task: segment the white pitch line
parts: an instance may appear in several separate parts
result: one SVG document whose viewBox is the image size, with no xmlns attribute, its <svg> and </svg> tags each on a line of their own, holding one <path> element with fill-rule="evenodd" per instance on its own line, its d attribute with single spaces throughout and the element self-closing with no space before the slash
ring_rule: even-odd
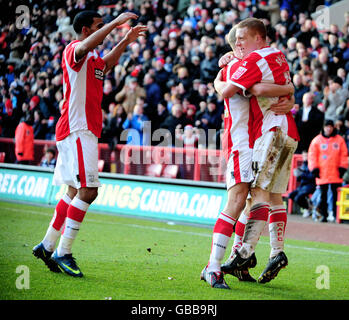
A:
<svg viewBox="0 0 349 320">
<path fill-rule="evenodd" d="M 119 225 L 126 226 L 134 228 L 138 228 L 159 231 L 166 232 L 179 233 L 189 235 L 205 237 L 209 238 L 213 236 L 210 234 L 194 232 L 180 230 L 164 228 L 158 227 L 146 226 L 134 224 L 122 224 L 114 222 L 98 220 L 94 219 L 87 218 L 83 220 L 91 222 L 106 224 Z M 310 251 L 314 251 L 328 254 L 349 255 L 349 252 L 335 250 L 323 249 L 307 247 L 285 244 L 285 248 L 286 247 L 293 249 L 300 249 Z M 52 216 L 50 214 L 38 211 L 20 209 L 18 208 L 2 207 L 5 209 L 10 211 L 21 212 L 32 214 L 48 216 Z M 269 242 L 259 241 L 259 244 L 265 245 L 269 245 Z"/>
</svg>

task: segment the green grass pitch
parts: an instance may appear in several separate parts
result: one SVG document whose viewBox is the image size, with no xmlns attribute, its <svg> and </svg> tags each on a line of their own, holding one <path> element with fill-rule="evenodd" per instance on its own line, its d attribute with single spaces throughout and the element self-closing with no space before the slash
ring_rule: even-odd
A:
<svg viewBox="0 0 349 320">
<path fill-rule="evenodd" d="M 340 300 L 349 298 L 349 246 L 327 244 L 286 239 L 285 251 L 289 259 L 289 266 L 281 271 L 276 279 L 267 284 L 243 283 L 230 276 L 226 276 L 226 281 L 233 290 L 219 290 L 210 288 L 207 284 L 200 280 L 200 272 L 208 260 L 211 243 L 211 228 L 198 227 L 109 215 L 98 214 L 90 212 L 86 216 L 73 248 L 73 253 L 84 275 L 83 279 L 72 278 L 62 273 L 56 274 L 49 271 L 44 264 L 32 255 L 32 247 L 42 240 L 53 213 L 52 208 L 0 202 L 0 300 L 52 300 L 56 299 L 123 300 L 284 300 Z M 258 263 L 255 269 L 251 269 L 251 274 L 257 278 L 267 263 L 269 252 L 269 238 L 262 237 L 256 251 Z M 21 288 L 21 266 L 25 266 L 29 274 L 29 289 Z"/>
</svg>

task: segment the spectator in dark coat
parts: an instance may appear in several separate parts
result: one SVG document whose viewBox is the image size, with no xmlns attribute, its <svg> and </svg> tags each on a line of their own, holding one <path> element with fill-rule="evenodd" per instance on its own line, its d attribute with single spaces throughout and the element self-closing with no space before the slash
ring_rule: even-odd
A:
<svg viewBox="0 0 349 320">
<path fill-rule="evenodd" d="M 221 127 L 221 122 L 222 122 L 220 109 L 218 110 L 215 99 L 209 98 L 207 101 L 207 108 L 203 116 L 201 121 L 202 123 L 202 127 L 207 127 L 207 129 L 214 129 L 219 130 Z M 203 120 L 206 119 L 207 121 Z"/>
<path fill-rule="evenodd" d="M 299 186 L 295 190 L 290 193 L 288 197 L 297 203 L 301 208 L 305 209 L 303 213 L 303 217 L 308 217 L 311 215 L 312 207 L 312 202 L 308 196 L 315 192 L 316 186 L 315 177 L 310 171 L 308 167 L 308 161 L 307 159 L 308 155 L 308 151 L 303 151 L 302 154 L 303 164 L 298 168 L 294 169 L 294 174 L 297 178 L 297 181 L 300 182 Z"/>
<path fill-rule="evenodd" d="M 105 80 L 103 87 L 103 88 L 102 109 L 106 112 L 108 112 L 109 105 L 115 101 L 115 95 L 117 94 L 116 90 L 114 90 L 112 83 L 110 80 Z"/>
<path fill-rule="evenodd" d="M 116 144 L 122 144 L 125 142 L 120 140 L 120 137 L 123 130 L 123 125 L 127 117 L 124 107 L 120 104 L 115 107 L 113 116 L 110 120 L 108 128 L 107 128 L 109 136 L 109 146 L 111 150 L 113 150 Z"/>
<path fill-rule="evenodd" d="M 157 106 L 157 111 L 155 120 L 152 124 L 152 129 L 155 130 L 159 128 L 162 123 L 164 123 L 165 120 L 168 116 L 169 115 L 167 107 L 167 102 L 165 101 L 160 101 Z"/>
<path fill-rule="evenodd" d="M 304 23 L 301 27 L 300 31 L 298 32 L 294 35 L 297 39 L 300 43 L 301 41 L 308 49 L 310 46 L 310 41 L 313 36 L 317 37 L 318 33 L 313 27 L 312 20 L 310 19 L 306 19 Z"/>
<path fill-rule="evenodd" d="M 158 103 L 161 101 L 161 97 L 162 95 L 160 86 L 155 82 L 155 78 L 153 74 L 147 73 L 144 78 L 144 87 L 146 91 L 146 97 L 145 101 L 147 105 L 145 109 L 145 113 L 149 118 L 150 120 L 154 120 L 155 118 Z"/>
<path fill-rule="evenodd" d="M 308 92 L 303 95 L 303 107 L 299 109 L 295 117 L 296 124 L 300 135 L 300 140 L 297 148 L 296 153 L 300 153 L 305 150 L 308 150 L 310 144 L 314 137 L 320 133 L 323 126 L 324 118 L 324 114 L 315 106 L 313 106 L 313 93 Z"/>
<path fill-rule="evenodd" d="M 301 108 L 303 104 L 302 100 L 305 93 L 309 91 L 309 87 L 305 86 L 303 83 L 303 79 L 302 75 L 301 75 L 297 73 L 297 74 L 294 75 L 293 79 L 293 83 L 295 87 L 295 94 L 294 92 L 295 100 L 295 104 L 298 104 Z"/>
<path fill-rule="evenodd" d="M 164 61 L 163 61 L 159 59 L 155 63 L 155 80 L 156 82 L 160 87 L 162 91 L 162 95 L 163 94 L 168 91 L 167 85 L 166 84 L 170 76 L 170 75 L 164 68 Z"/>
<path fill-rule="evenodd" d="M 222 119 L 220 110 L 218 110 L 215 99 L 209 98 L 207 101 L 207 108 L 203 115 L 202 116 L 200 122 L 199 127 L 204 129 L 206 133 L 206 140 L 207 146 L 215 142 L 213 140 L 214 138 L 209 135 L 209 129 L 213 129 L 216 131 L 220 130 L 222 122 Z M 214 135 L 215 137 L 215 132 Z"/>
<path fill-rule="evenodd" d="M 201 80 L 205 82 L 206 83 L 215 81 L 214 80 L 216 75 L 219 70 L 218 65 L 218 59 L 216 58 L 214 49 L 212 46 L 208 46 L 205 50 L 205 58 L 201 63 L 200 67 L 201 73 Z"/>
<path fill-rule="evenodd" d="M 44 140 L 46 136 L 47 131 L 47 127 L 45 123 L 43 121 L 43 117 L 42 113 L 38 110 L 35 110 L 34 113 L 34 121 L 33 125 L 34 133 L 34 139 L 39 139 Z"/>
<path fill-rule="evenodd" d="M 175 133 L 177 128 L 183 129 L 187 124 L 188 124 L 184 113 L 183 112 L 183 108 L 181 104 L 174 104 L 171 109 L 171 113 L 165 120 L 161 125 L 160 128 L 168 129 L 168 134 L 167 138 L 169 139 L 169 143 L 172 143 L 173 146 L 175 146 L 175 141 L 176 137 Z"/>
</svg>

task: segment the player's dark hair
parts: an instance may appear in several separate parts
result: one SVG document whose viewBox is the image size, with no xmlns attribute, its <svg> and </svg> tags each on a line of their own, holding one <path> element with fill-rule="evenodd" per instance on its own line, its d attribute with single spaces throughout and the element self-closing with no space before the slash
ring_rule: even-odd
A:
<svg viewBox="0 0 349 320">
<path fill-rule="evenodd" d="M 56 153 L 55 149 L 53 148 L 49 148 L 45 151 L 50 153 L 54 156 L 52 157 L 55 157 Z"/>
<path fill-rule="evenodd" d="M 81 34 L 83 26 L 84 27 L 91 27 L 94 18 L 102 18 L 100 14 L 94 11 L 90 10 L 87 10 L 79 12 L 74 18 L 73 23 L 73 25 L 74 30 L 77 34 Z"/>
</svg>

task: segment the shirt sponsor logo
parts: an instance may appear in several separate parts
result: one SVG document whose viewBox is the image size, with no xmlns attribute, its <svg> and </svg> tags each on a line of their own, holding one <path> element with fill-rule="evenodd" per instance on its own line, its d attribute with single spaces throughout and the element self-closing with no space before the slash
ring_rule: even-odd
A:
<svg viewBox="0 0 349 320">
<path fill-rule="evenodd" d="M 283 63 L 287 63 L 287 62 L 284 55 L 279 55 L 275 58 L 277 59 L 275 60 L 277 64 L 278 62 L 279 66 L 282 66 Z"/>
<path fill-rule="evenodd" d="M 247 70 L 248 69 L 240 66 L 235 72 L 232 77 L 232 79 L 235 79 L 236 80 L 240 78 Z"/>
<path fill-rule="evenodd" d="M 95 68 L 95 78 L 99 80 L 102 80 L 103 82 L 104 76 L 103 71 L 99 69 Z"/>
</svg>

